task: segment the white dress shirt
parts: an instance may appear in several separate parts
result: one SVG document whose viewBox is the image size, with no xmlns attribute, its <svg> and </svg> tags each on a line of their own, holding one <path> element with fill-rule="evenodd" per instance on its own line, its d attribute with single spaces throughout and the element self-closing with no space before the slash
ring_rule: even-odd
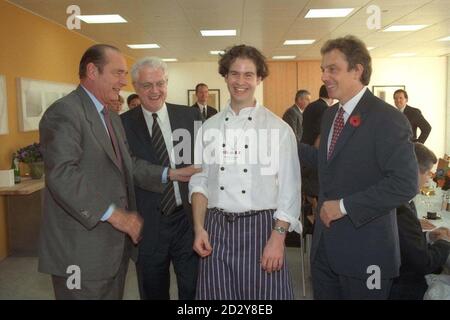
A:
<svg viewBox="0 0 450 320">
<path fill-rule="evenodd" d="M 201 112 L 203 112 L 206 108 L 207 110 L 207 104 L 203 105 L 201 103 L 197 102 L 198 107 L 199 107 Z"/>
<path fill-rule="evenodd" d="M 170 162 L 170 166 L 173 170 L 176 168 L 175 163 L 175 158 L 174 154 L 173 145 L 172 131 L 166 104 L 164 103 L 163 107 L 156 112 L 158 116 L 158 123 L 161 129 L 167 150 L 169 155 Z M 143 114 L 145 119 L 150 136 L 152 136 L 153 117 L 151 112 L 142 107 Z M 181 195 L 180 193 L 179 186 L 177 181 L 173 181 L 176 201 L 177 206 L 182 205 Z"/>
<path fill-rule="evenodd" d="M 197 101 L 197 106 L 199 107 L 202 117 L 205 117 L 206 120 L 207 114 L 207 105 L 203 105 L 198 102 Z"/>
<path fill-rule="evenodd" d="M 274 218 L 290 223 L 289 231 L 295 230 L 300 233 L 302 228 L 299 222 L 301 179 L 296 139 L 291 128 L 277 116 L 264 107 L 256 103 L 256 107 L 248 107 L 241 110 L 238 115 L 233 111 L 229 104 L 224 111 L 206 121 L 200 130 L 197 137 L 195 150 L 196 162 L 201 164 L 203 171 L 192 176 L 189 185 L 189 198 L 190 202 L 193 193 L 202 193 L 208 200 L 208 208 L 221 208 L 228 212 L 238 213 L 253 210 L 275 209 Z"/>
<path fill-rule="evenodd" d="M 339 103 L 339 108 L 343 108 L 344 110 L 343 119 L 344 117 L 344 127 L 346 123 L 351 114 L 361 99 L 368 87 L 364 87 L 363 89 L 346 103 L 343 105 Z M 327 146 L 327 150 L 329 150 L 330 144 L 332 139 L 334 127 L 334 122 L 337 116 L 338 112 L 336 112 L 335 118 L 334 118 L 332 126 L 329 133 Z M 344 205 L 343 200 L 344 199 L 340 199 L 339 203 L 341 212 L 345 215 L 347 212 Z"/>
</svg>

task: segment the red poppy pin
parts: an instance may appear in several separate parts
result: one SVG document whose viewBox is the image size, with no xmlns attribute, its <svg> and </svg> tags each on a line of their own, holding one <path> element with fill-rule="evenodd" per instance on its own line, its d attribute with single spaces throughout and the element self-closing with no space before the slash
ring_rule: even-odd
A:
<svg viewBox="0 0 450 320">
<path fill-rule="evenodd" d="M 360 126 L 361 122 L 361 118 L 360 115 L 354 115 L 349 118 L 349 120 L 350 124 L 354 127 L 356 128 Z"/>
</svg>

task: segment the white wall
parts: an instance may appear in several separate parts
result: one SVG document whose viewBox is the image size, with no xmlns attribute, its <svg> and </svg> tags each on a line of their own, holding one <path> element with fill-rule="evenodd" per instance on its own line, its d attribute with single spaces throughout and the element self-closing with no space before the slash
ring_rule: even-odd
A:
<svg viewBox="0 0 450 320">
<path fill-rule="evenodd" d="M 428 58 L 400 58 L 378 59 L 373 59 L 373 72 L 369 86 L 372 91 L 372 85 L 405 85 L 409 96 L 408 103 L 411 107 L 419 108 L 424 116 L 431 125 L 432 130 L 425 144 L 440 158 L 444 155 L 445 149 L 449 150 L 449 146 L 445 146 L 450 140 L 445 138 L 446 132 L 446 120 L 447 78 L 447 58 L 443 57 L 432 57 Z"/>
<path fill-rule="evenodd" d="M 450 153 L 450 97 L 447 103 L 447 91 L 450 96 L 450 84 L 447 79 L 450 79 L 450 61 L 445 56 L 435 58 L 401 58 L 373 59 L 373 73 L 369 86 L 371 90 L 373 85 L 405 85 L 409 96 L 409 104 L 421 110 L 424 116 L 432 126 L 432 130 L 426 144 L 440 158 L 445 152 Z M 187 105 L 187 89 L 194 89 L 196 84 L 200 82 L 206 83 L 210 89 L 220 89 L 221 95 L 221 108 L 225 106 L 229 97 L 227 88 L 223 78 L 218 73 L 218 62 L 195 62 L 191 63 L 169 63 L 169 71 L 168 102 Z M 263 103 L 263 84 L 261 84 L 255 94 L 259 102 Z M 446 133 L 446 125 L 448 128 Z"/>
<path fill-rule="evenodd" d="M 220 89 L 220 102 L 222 110 L 225 107 L 229 97 L 227 86 L 222 76 L 218 72 L 218 62 L 194 62 L 192 63 L 168 63 L 169 71 L 169 80 L 167 101 L 173 103 L 187 105 L 188 102 L 187 89 L 195 89 L 196 84 L 202 82 L 207 84 L 210 89 Z M 261 84 L 257 89 L 255 93 L 256 98 L 261 104 L 263 101 L 263 85 Z"/>
</svg>

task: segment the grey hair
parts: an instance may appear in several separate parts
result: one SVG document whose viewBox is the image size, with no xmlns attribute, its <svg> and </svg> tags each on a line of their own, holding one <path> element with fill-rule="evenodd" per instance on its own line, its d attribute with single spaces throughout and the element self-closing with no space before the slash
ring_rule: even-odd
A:
<svg viewBox="0 0 450 320">
<path fill-rule="evenodd" d="M 136 83 L 138 76 L 139 70 L 144 67 L 148 67 L 154 69 L 160 69 L 163 71 L 166 82 L 168 79 L 168 69 L 167 64 L 158 57 L 146 57 L 139 59 L 131 68 L 131 72 L 130 70 L 132 81 Z"/>
<path fill-rule="evenodd" d="M 295 98 L 295 101 L 297 101 L 297 99 L 302 98 L 308 95 L 310 95 L 310 92 L 306 90 L 302 89 L 302 90 L 297 91 Z"/>
</svg>

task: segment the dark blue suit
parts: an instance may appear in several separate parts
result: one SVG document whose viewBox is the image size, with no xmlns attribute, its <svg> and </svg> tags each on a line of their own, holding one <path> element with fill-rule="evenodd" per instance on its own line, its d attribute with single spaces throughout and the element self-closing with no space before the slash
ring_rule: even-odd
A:
<svg viewBox="0 0 450 320">
<path fill-rule="evenodd" d="M 407 104 L 403 112 L 403 113 L 408 119 L 411 125 L 413 136 L 412 135 L 413 142 L 419 142 L 424 144 L 430 133 L 432 128 L 428 121 L 424 118 L 419 108 L 414 108 L 408 105 Z M 421 136 L 417 137 L 417 131 L 418 127 L 420 130 L 420 135 Z"/>
<path fill-rule="evenodd" d="M 405 118 L 393 108 L 366 90 L 347 121 L 337 141 L 331 158 L 327 160 L 328 137 L 339 105 L 326 109 L 322 121 L 320 146 L 318 151 L 309 145 L 301 144 L 299 152 L 302 161 L 311 165 L 318 164 L 320 189 L 319 194 L 319 212 L 324 201 L 343 199 L 347 214 L 340 219 L 332 222 L 330 228 L 326 228 L 319 216 L 315 218 L 316 223 L 312 246 L 312 272 L 315 297 L 336 299 L 387 298 L 390 288 L 382 288 L 383 292 L 380 296 L 373 290 L 368 290 L 365 284 L 369 276 L 367 269 L 373 264 L 381 269 L 381 279 L 388 281 L 381 284 L 390 287 L 390 280 L 398 275 L 400 264 L 399 242 L 395 208 L 414 197 L 417 189 L 417 175 L 418 169 L 411 139 L 411 129 Z M 339 278 L 334 288 L 326 287 L 327 279 Z M 360 121 L 359 125 L 352 125 L 354 116 L 359 117 Z"/>
<path fill-rule="evenodd" d="M 192 217 L 192 211 L 188 201 L 188 183 L 178 182 L 183 205 L 183 209 L 176 211 L 168 216 L 162 215 L 160 206 L 162 193 L 150 192 L 136 186 L 136 195 L 137 209 L 144 219 L 143 238 L 139 245 L 138 269 L 141 297 L 145 299 L 169 299 L 169 289 L 170 285 L 169 268 L 170 262 L 172 262 L 177 276 L 179 299 L 194 299 L 197 273 L 198 259 L 192 248 L 193 240 Z M 131 151 L 134 156 L 156 164 L 159 163 L 141 107 L 137 107 L 121 115 L 122 121 Z M 188 150 L 181 149 L 179 154 L 175 153 L 175 157 L 185 158 L 183 152 L 191 152 L 187 157 L 189 162 L 176 165 L 177 168 L 193 164 L 195 121 L 201 126 L 201 119 L 198 110 L 184 106 L 166 103 L 172 132 L 178 129 L 186 129 L 190 135 L 190 141 L 178 141 L 192 149 Z M 173 142 L 176 149 L 177 141 Z"/>
<path fill-rule="evenodd" d="M 440 272 L 441 267 L 445 264 L 450 252 L 450 243 L 444 240 L 437 240 L 432 244 L 428 244 L 419 220 L 417 214 L 414 204 L 406 203 L 397 209 L 397 216 L 399 233 L 401 256 L 401 261 L 400 276 L 394 280 L 389 298 L 395 300 L 422 300 L 428 287 L 424 276 L 431 273 Z"/>
</svg>

